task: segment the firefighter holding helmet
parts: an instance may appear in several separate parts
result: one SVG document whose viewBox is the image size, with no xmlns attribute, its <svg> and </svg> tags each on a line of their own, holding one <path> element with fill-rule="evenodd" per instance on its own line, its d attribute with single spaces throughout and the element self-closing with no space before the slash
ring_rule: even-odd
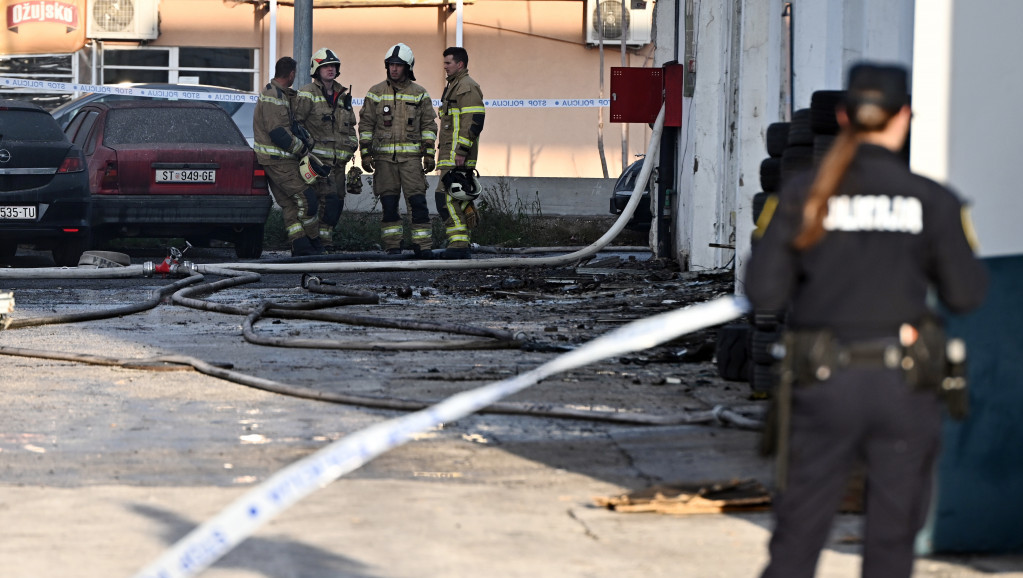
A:
<svg viewBox="0 0 1023 578">
<path fill-rule="evenodd" d="M 311 149 L 311 140 L 295 121 L 293 107 L 298 94 L 291 87 L 296 76 L 297 64 L 292 57 L 283 57 L 275 64 L 275 76 L 261 92 L 253 114 L 254 148 L 258 161 L 264 168 L 273 196 L 282 209 L 285 230 L 292 247 L 292 256 L 314 255 L 322 253 L 322 246 L 319 239 L 318 202 L 316 191 L 300 175 L 299 164 Z"/>
<path fill-rule="evenodd" d="M 337 81 L 341 62 L 334 51 L 322 47 L 312 57 L 310 63 L 310 76 L 312 81 L 300 88 L 295 101 L 295 118 L 309 133 L 313 141 L 310 153 L 303 161 L 309 164 L 309 168 L 302 167 L 302 174 L 309 179 L 317 194 L 318 202 L 319 237 L 326 246 L 332 245 L 333 231 L 339 220 L 344 206 L 345 188 L 344 167 L 351 160 L 358 145 L 355 114 L 352 108 L 351 94 Z"/>
<path fill-rule="evenodd" d="M 438 213 L 444 221 L 448 245 L 443 254 L 444 259 L 470 259 L 469 240 L 469 229 L 474 226 L 476 215 L 474 201 L 481 192 L 478 181 L 475 177 L 479 139 L 484 124 L 485 108 L 480 85 L 468 75 L 467 65 L 469 58 L 466 50 L 461 47 L 449 47 L 443 53 L 447 83 L 442 96 L 440 112 L 441 124 L 438 167 L 442 170 L 435 196 Z"/>
<path fill-rule="evenodd" d="M 404 231 L 399 211 L 400 196 L 403 191 L 411 216 L 412 228 L 411 235 L 413 251 L 422 256 L 432 255 L 432 228 L 426 196 L 427 182 L 424 174 L 435 169 L 436 114 L 430 96 L 423 87 L 415 83 L 413 52 L 406 44 L 400 43 L 390 47 L 383 57 L 387 79 L 370 88 L 360 111 L 359 132 L 362 166 L 366 172 L 376 174 L 373 180 L 374 192 L 380 199 L 383 211 L 381 235 L 384 250 L 389 254 L 400 254 Z"/>
</svg>

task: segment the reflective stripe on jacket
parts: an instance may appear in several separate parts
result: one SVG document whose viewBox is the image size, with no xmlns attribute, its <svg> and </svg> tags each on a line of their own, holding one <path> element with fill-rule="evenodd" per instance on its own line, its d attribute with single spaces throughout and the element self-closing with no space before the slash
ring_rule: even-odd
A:
<svg viewBox="0 0 1023 578">
<path fill-rule="evenodd" d="M 424 88 L 410 81 L 395 83 L 388 80 L 373 86 L 368 92 L 360 112 L 359 129 L 359 139 L 362 156 L 370 155 L 378 159 L 383 158 L 434 156 L 437 133 L 436 113 L 430 97 Z"/>
<path fill-rule="evenodd" d="M 283 87 L 274 79 L 263 88 L 253 114 L 254 149 L 257 155 L 257 160 L 262 164 L 281 158 L 290 159 L 297 158 L 297 153 L 303 149 L 303 143 L 291 133 L 291 107 L 297 93 L 289 87 Z"/>
<path fill-rule="evenodd" d="M 333 101 L 328 101 L 321 79 L 317 79 L 299 89 L 295 103 L 295 117 L 309 132 L 314 141 L 312 152 L 324 163 L 338 166 L 347 163 L 351 158 L 358 145 L 355 114 L 346 95 L 346 89 L 337 82 L 333 80 Z"/>
<path fill-rule="evenodd" d="M 439 168 L 455 166 L 455 155 L 466 156 L 465 166 L 475 167 L 478 154 L 478 140 L 483 127 L 485 110 L 481 88 L 468 74 L 468 70 L 462 70 L 448 78 L 448 82 L 443 94 L 440 111 L 441 123 L 441 131 L 438 146 L 440 153 L 437 164 Z"/>
</svg>

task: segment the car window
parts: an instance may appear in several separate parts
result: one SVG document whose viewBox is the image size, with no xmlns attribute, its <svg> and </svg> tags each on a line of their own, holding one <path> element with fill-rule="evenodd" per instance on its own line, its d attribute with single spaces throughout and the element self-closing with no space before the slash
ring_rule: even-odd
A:
<svg viewBox="0 0 1023 578">
<path fill-rule="evenodd" d="M 163 107 L 135 108 L 115 109 L 108 112 L 104 134 L 104 144 L 109 145 L 144 144 L 218 144 L 247 146 L 247 143 L 230 117 L 221 108 Z"/>
<path fill-rule="evenodd" d="M 38 110 L 4 110 L 2 114 L 3 121 L 0 125 L 0 138 L 7 140 L 13 140 L 31 142 L 48 142 L 66 140 L 65 136 L 52 116 L 45 111 Z"/>
<path fill-rule="evenodd" d="M 95 143 L 94 139 L 87 140 L 99 115 L 98 111 L 92 110 L 88 110 L 77 116 L 83 117 L 80 127 L 75 136 L 73 142 L 77 145 L 82 148 L 84 153 L 88 155 L 92 154 L 95 147 Z"/>
</svg>

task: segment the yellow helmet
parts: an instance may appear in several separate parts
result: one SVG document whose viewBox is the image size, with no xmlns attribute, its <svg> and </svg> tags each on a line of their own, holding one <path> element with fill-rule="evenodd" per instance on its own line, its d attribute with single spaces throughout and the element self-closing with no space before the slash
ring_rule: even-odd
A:
<svg viewBox="0 0 1023 578">
<path fill-rule="evenodd" d="M 310 66 L 310 76 L 314 79 L 317 75 L 317 70 L 321 67 L 327 65 L 335 65 L 340 72 L 340 61 L 334 52 L 327 48 L 321 48 L 311 57 Z"/>
<path fill-rule="evenodd" d="M 325 165 L 315 156 L 311 154 L 307 154 L 301 160 L 299 166 L 300 175 L 307 184 L 314 184 L 320 178 L 327 178 L 331 172 L 331 167 Z"/>
</svg>

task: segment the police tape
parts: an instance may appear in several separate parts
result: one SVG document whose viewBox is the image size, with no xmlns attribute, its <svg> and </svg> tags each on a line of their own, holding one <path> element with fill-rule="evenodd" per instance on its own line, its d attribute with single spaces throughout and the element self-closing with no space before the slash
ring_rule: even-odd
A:
<svg viewBox="0 0 1023 578">
<path fill-rule="evenodd" d="M 745 298 L 723 297 L 716 300 L 642 319 L 623 326 L 524 374 L 455 395 L 423 410 L 380 423 L 347 436 L 284 468 L 233 502 L 213 518 L 205 522 L 181 539 L 151 564 L 137 574 L 134 578 L 186 578 L 195 575 L 215 562 L 254 532 L 259 527 L 306 496 L 365 464 L 375 457 L 410 440 L 413 435 L 464 417 L 534 384 L 548 376 L 616 355 L 646 349 L 693 331 L 727 322 L 743 314 L 747 308 Z"/>
<path fill-rule="evenodd" d="M 187 100 L 217 102 L 245 102 L 254 103 L 258 101 L 259 95 L 250 93 L 222 91 L 211 91 L 205 87 L 196 90 L 160 88 L 153 88 L 125 85 L 99 85 L 5 77 L 0 76 L 0 87 L 11 89 L 25 89 L 33 93 L 43 92 L 94 93 L 124 96 L 156 98 L 172 100 Z M 610 106 L 610 99 L 538 98 L 531 99 L 484 99 L 485 108 L 583 108 L 606 107 Z M 364 98 L 352 98 L 353 105 L 362 106 Z M 432 99 L 433 107 L 440 107 L 443 102 L 439 99 Z"/>
</svg>

